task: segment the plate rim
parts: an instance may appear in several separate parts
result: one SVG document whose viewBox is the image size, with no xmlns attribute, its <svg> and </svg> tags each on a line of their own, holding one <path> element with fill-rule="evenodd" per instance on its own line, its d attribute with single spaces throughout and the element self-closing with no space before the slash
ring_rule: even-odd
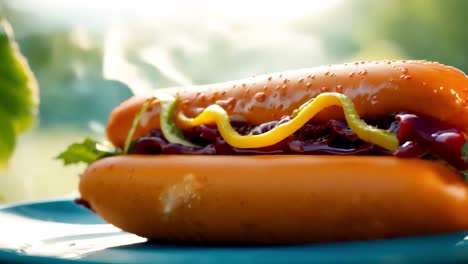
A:
<svg viewBox="0 0 468 264">
<path fill-rule="evenodd" d="M 10 203 L 1 204 L 0 207 L 0 211 L 2 211 L 18 207 L 33 205 L 38 204 L 45 204 L 61 202 L 73 202 L 75 198 L 53 198 L 49 199 L 45 198 L 46 199 L 42 199 L 27 201 L 22 201 Z"/>
<path fill-rule="evenodd" d="M 70 259 L 52 256 L 33 255 L 23 254 L 17 250 L 7 249 L 0 248 L 0 261 L 5 261 L 19 263 L 27 262 L 30 263 L 53 263 L 51 264 L 72 263 L 102 264 L 115 263 L 110 259 L 103 259 L 101 260 L 81 258 L 72 258 Z M 7 204 L 0 206 L 0 211 L 6 211 L 20 207 L 27 206 L 32 206 L 40 204 L 45 205 L 57 203 L 71 203 L 77 206 L 80 206 L 73 202 L 75 198 L 68 197 L 66 198 L 45 199 L 30 201 L 25 201 Z M 309 259 L 302 259 L 301 261 L 316 263 L 327 263 L 325 258 L 315 260 Z M 438 234 L 440 235 L 460 234 L 468 235 L 468 230 L 465 231 L 461 231 L 444 234 Z M 352 259 L 357 259 L 350 257 L 349 261 L 339 261 L 339 263 L 355 263 Z M 182 263 L 190 263 L 197 262 L 196 258 Z M 380 240 L 376 240 L 375 242 L 384 241 L 393 242 L 389 239 L 384 239 Z M 372 241 L 355 241 L 358 243 L 372 243 Z M 468 254 L 463 256 L 463 260 L 468 261 Z M 338 244 L 347 244 L 351 242 L 338 242 Z M 405 264 L 411 257 L 409 255 L 408 260 L 402 260 Z M 176 260 L 169 263 L 179 263 L 181 262 Z M 459 255 L 455 261 L 460 261 L 460 256 Z M 135 263 L 153 263 L 151 262 L 140 262 Z M 216 263 L 215 258 L 211 259 Z M 454 261 L 450 259 L 447 261 Z M 417 237 L 423 237 L 422 235 Z M 324 244 L 318 244 L 323 246 Z M 263 260 L 264 263 L 267 260 Z M 205 263 L 204 261 L 199 263 Z M 373 258 L 378 261 L 375 257 Z"/>
</svg>

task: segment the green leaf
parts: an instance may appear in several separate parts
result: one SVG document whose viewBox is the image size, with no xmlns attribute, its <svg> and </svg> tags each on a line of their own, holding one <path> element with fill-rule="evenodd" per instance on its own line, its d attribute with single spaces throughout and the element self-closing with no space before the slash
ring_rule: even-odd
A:
<svg viewBox="0 0 468 264">
<path fill-rule="evenodd" d="M 465 181 L 468 181 L 468 170 L 462 170 L 464 171 L 460 171 L 460 174 L 464 177 Z"/>
<path fill-rule="evenodd" d="M 21 54 L 14 39 L 10 25 L 4 20 L 0 19 L 0 57 L 1 61 L 0 66 L 0 166 L 5 167 L 8 160 L 12 155 L 17 135 L 27 129 L 32 125 L 37 112 L 38 98 L 38 90 L 37 83 L 25 59 Z"/>
<path fill-rule="evenodd" d="M 127 154 L 130 148 L 131 143 L 133 139 L 133 136 L 140 121 L 143 115 L 146 111 L 151 105 L 152 103 L 156 98 L 152 97 L 153 98 L 149 98 L 147 102 L 142 106 L 140 110 L 134 118 L 132 124 L 132 125 L 127 135 L 124 147 L 123 154 Z"/>
<path fill-rule="evenodd" d="M 0 171 L 6 170 L 7 166 L 7 162 L 10 157 L 13 153 L 15 145 L 16 139 L 16 135 L 14 126 L 13 122 L 7 113 L 0 108 Z"/>
<path fill-rule="evenodd" d="M 175 108 L 178 98 L 168 96 L 164 96 L 167 98 L 163 98 L 160 95 L 160 105 L 161 109 L 160 114 L 160 127 L 163 134 L 166 140 L 171 143 L 175 143 L 183 145 L 189 147 L 200 147 L 188 141 L 184 138 L 183 131 L 176 126 L 174 118 L 174 114 Z"/>
<path fill-rule="evenodd" d="M 79 143 L 75 143 L 71 145 L 63 152 L 59 154 L 56 158 L 63 160 L 65 165 L 81 163 L 91 164 L 93 162 L 102 158 L 119 154 L 119 153 L 114 147 L 109 147 L 94 140 L 87 137 L 83 142 Z"/>
<path fill-rule="evenodd" d="M 182 130 L 177 127 L 175 123 L 174 116 L 175 107 L 178 99 L 169 95 L 159 93 L 155 93 L 155 96 L 148 98 L 147 102 L 142 106 L 140 110 L 136 115 L 133 120 L 132 125 L 129 131 L 124 145 L 124 149 L 123 153 L 127 154 L 130 148 L 133 138 L 136 129 L 143 115 L 151 105 L 154 100 L 158 99 L 160 103 L 160 127 L 163 134 L 166 140 L 170 143 L 175 143 L 190 147 L 200 147 L 186 140 L 185 139 Z"/>
<path fill-rule="evenodd" d="M 463 146 L 461 151 L 463 160 L 466 162 L 468 162 L 468 139 Z"/>
<path fill-rule="evenodd" d="M 461 150 L 462 158 L 465 162 L 468 162 L 468 141 L 466 141 L 464 145 L 463 145 Z M 462 170 L 464 171 L 459 171 L 462 176 L 464 177 L 465 181 L 468 181 L 468 170 Z"/>
</svg>

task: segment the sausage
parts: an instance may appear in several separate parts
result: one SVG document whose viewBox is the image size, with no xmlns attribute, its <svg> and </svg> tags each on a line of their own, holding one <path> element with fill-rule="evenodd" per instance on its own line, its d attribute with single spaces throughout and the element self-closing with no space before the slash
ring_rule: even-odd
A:
<svg viewBox="0 0 468 264">
<path fill-rule="evenodd" d="M 92 164 L 81 177 L 79 189 L 83 198 L 90 203 L 94 210 L 107 221 L 122 229 L 153 240 L 220 242 L 283 243 L 299 243 L 375 239 L 468 230 L 468 198 L 466 185 L 455 171 L 439 163 L 417 159 L 401 159 L 390 157 L 279 155 L 265 156 L 209 156 L 169 155 L 149 156 L 128 155 L 105 158 Z"/>
<path fill-rule="evenodd" d="M 439 162 L 414 158 L 398 158 L 390 156 L 338 156 L 286 155 L 243 156 L 155 155 L 124 155 L 104 158 L 91 164 L 80 178 L 79 189 L 83 199 L 106 221 L 126 231 L 154 240 L 242 243 L 300 243 L 376 239 L 468 230 L 468 203 L 467 186 L 456 170 Z M 181 111 L 193 118 L 211 104 L 218 104 L 228 112 L 231 121 L 240 121 L 256 125 L 279 119 L 323 92 L 339 92 L 351 99 L 361 117 L 370 118 L 397 112 L 407 112 L 440 120 L 464 131 L 468 132 L 468 78 L 463 72 L 451 67 L 427 61 L 379 61 L 375 62 L 359 62 L 276 73 L 230 82 L 192 87 L 177 87 L 158 90 L 163 93 L 178 97 L 176 112 Z M 148 97 L 132 97 L 112 111 L 107 128 L 107 136 L 116 147 L 122 147 L 135 116 L 146 101 Z M 134 138 L 138 138 L 159 127 L 159 103 L 156 99 L 144 114 L 134 134 Z M 313 118 L 312 122 L 322 122 L 332 119 L 343 119 L 342 109 L 329 106 Z"/>
<path fill-rule="evenodd" d="M 233 121 L 241 121 L 256 125 L 278 119 L 285 115 L 289 115 L 303 103 L 323 92 L 340 92 L 349 97 L 354 103 L 359 114 L 364 118 L 378 116 L 393 112 L 407 111 L 416 114 L 432 117 L 468 131 L 468 107 L 466 100 L 468 93 L 468 77 L 462 72 L 452 67 L 433 62 L 421 61 L 378 61 L 374 62 L 359 62 L 269 74 L 236 81 L 194 87 L 161 89 L 160 92 L 179 96 L 176 111 L 182 111 L 189 116 L 195 116 L 210 104 L 219 104 L 227 111 Z M 113 110 L 110 116 L 107 128 L 108 139 L 117 147 L 122 147 L 134 117 L 146 100 L 146 97 L 132 97 Z M 156 100 L 153 105 L 144 115 L 133 137 L 141 137 L 153 129 L 159 128 L 159 106 Z M 343 119 L 341 108 L 331 107 L 318 114 L 313 120 L 319 122 L 331 119 Z"/>
</svg>

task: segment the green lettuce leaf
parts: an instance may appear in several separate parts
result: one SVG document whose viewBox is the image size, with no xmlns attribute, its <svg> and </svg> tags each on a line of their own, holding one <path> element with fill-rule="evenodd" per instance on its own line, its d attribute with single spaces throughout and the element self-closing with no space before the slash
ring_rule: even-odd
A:
<svg viewBox="0 0 468 264">
<path fill-rule="evenodd" d="M 178 98 L 174 97 L 170 98 L 170 96 L 166 96 L 167 98 L 160 99 L 160 104 L 161 108 L 160 115 L 160 127 L 163 134 L 166 140 L 171 143 L 175 143 L 183 145 L 189 147 L 200 147 L 188 141 L 184 138 L 183 131 L 176 126 L 174 118 L 174 113 L 176 105 Z"/>
<path fill-rule="evenodd" d="M 135 116 L 125 142 L 123 150 L 121 150 L 111 146 L 102 144 L 97 141 L 87 137 L 83 142 L 71 144 L 66 150 L 59 154 L 56 158 L 62 160 L 65 165 L 80 163 L 90 164 L 102 158 L 111 156 L 128 154 L 133 142 L 133 137 L 136 129 L 143 115 L 151 105 L 154 100 L 156 100 L 156 97 L 151 97 L 142 106 L 139 112 Z M 159 98 L 161 106 L 161 119 L 160 124 L 164 137 L 171 143 L 177 143 L 192 147 L 198 146 L 189 142 L 184 139 L 182 131 L 176 127 L 173 116 L 177 98 L 168 96 L 161 96 Z"/>
<path fill-rule="evenodd" d="M 4 20 L 0 19 L 0 56 L 1 60 L 0 67 L 0 167 L 6 167 L 7 163 L 13 152 L 17 135 L 31 127 L 37 112 L 38 98 L 38 88 L 37 83 L 25 59 L 21 54 L 17 45 L 14 39 L 10 25 Z"/>
<path fill-rule="evenodd" d="M 468 162 L 468 139 L 463 146 L 461 150 L 462 158 L 465 162 Z M 462 170 L 464 171 L 460 171 L 461 175 L 465 178 L 465 181 L 468 181 L 468 170 Z"/>
<path fill-rule="evenodd" d="M 56 158 L 62 160 L 65 165 L 81 163 L 90 164 L 99 159 L 110 156 L 118 155 L 119 151 L 116 149 L 98 142 L 90 138 L 86 138 L 83 142 L 71 144 L 66 150 L 59 154 Z"/>
<path fill-rule="evenodd" d="M 466 170 L 462 171 L 460 171 L 460 174 L 464 177 L 465 181 L 468 181 L 468 171 Z"/>
<path fill-rule="evenodd" d="M 135 131 L 142 117 L 145 112 L 151 105 L 154 100 L 158 99 L 160 103 L 161 110 L 160 111 L 160 127 L 163 134 L 166 140 L 170 143 L 175 143 L 190 147 L 200 147 L 186 140 L 185 139 L 182 130 L 177 127 L 175 123 L 174 116 L 175 107 L 177 102 L 178 98 L 170 96 L 165 94 L 157 93 L 158 95 L 152 97 L 148 99 L 146 103 L 142 106 L 140 110 L 134 118 L 132 125 L 129 131 L 125 142 L 123 154 L 127 154 L 130 149 Z"/>
<path fill-rule="evenodd" d="M 463 146 L 461 150 L 463 160 L 466 162 L 468 162 L 468 139 Z"/>
<path fill-rule="evenodd" d="M 133 138 L 133 136 L 140 121 L 144 113 L 151 105 L 151 103 L 157 98 L 152 97 L 144 104 L 143 105 L 138 113 L 137 113 L 132 122 L 132 125 L 127 135 L 124 147 L 123 154 L 127 154 L 130 148 Z"/>
</svg>

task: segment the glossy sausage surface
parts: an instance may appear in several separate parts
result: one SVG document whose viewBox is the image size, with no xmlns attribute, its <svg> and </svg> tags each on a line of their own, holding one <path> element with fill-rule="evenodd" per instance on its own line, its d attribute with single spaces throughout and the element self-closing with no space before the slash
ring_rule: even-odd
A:
<svg viewBox="0 0 468 264">
<path fill-rule="evenodd" d="M 81 177 L 80 190 L 82 197 L 89 202 L 96 212 L 107 221 L 127 231 L 156 240 L 273 243 L 301 243 L 385 238 L 468 230 L 468 203 L 467 188 L 462 178 L 452 170 L 438 163 L 417 159 L 401 159 L 393 157 L 323 156 L 298 156 L 294 155 L 256 156 L 200 156 L 178 155 L 142 156 L 130 155 L 105 158 L 92 164 Z"/>
<path fill-rule="evenodd" d="M 412 113 L 435 117 L 458 127 L 468 132 L 468 77 L 462 72 L 454 68 L 437 63 L 422 61 L 377 61 L 375 62 L 360 62 L 328 66 L 269 74 L 231 82 L 191 87 L 162 89 L 157 91 L 180 96 L 177 111 L 183 111 L 189 116 L 194 116 L 211 104 L 220 104 L 230 115 L 232 120 L 243 121 L 253 124 L 258 124 L 279 119 L 285 115 L 289 115 L 303 103 L 323 92 L 340 92 L 352 99 L 359 113 L 364 117 L 377 116 L 393 112 L 407 111 Z M 108 122 L 107 133 L 109 140 L 118 147 L 122 147 L 134 117 L 145 101 L 146 97 L 133 97 L 124 102 L 113 111 Z M 159 126 L 159 105 L 156 101 L 153 106 L 145 113 L 134 135 L 135 138 L 140 137 Z M 320 113 L 314 120 L 319 121 L 342 118 L 342 111 L 338 108 L 328 108 Z"/>
</svg>

